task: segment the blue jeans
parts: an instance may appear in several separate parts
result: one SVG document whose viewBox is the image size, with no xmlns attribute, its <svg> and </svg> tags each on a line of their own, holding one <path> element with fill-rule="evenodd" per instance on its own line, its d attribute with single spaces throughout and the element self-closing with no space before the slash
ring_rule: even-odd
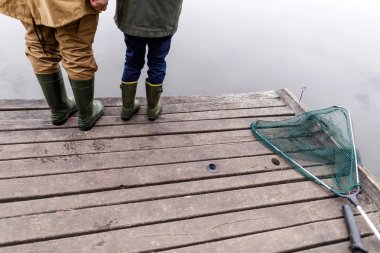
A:
<svg viewBox="0 0 380 253">
<path fill-rule="evenodd" d="M 169 52 L 171 43 L 172 36 L 165 37 L 159 38 L 148 38 L 132 36 L 125 34 L 125 42 L 127 47 L 126 52 L 125 63 L 123 75 L 122 80 L 124 82 L 133 82 L 138 80 L 140 76 L 142 68 L 144 67 L 145 61 L 146 48 L 148 47 L 147 64 L 149 69 L 147 73 L 148 75 L 147 82 L 154 84 L 162 84 L 164 80 L 166 73 L 166 61 L 165 59 Z"/>
</svg>

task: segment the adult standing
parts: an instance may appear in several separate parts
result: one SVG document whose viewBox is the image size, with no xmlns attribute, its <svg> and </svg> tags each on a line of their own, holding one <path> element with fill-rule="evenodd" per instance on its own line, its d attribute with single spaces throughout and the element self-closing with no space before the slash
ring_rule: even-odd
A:
<svg viewBox="0 0 380 253">
<path fill-rule="evenodd" d="M 159 102 L 162 91 L 163 82 L 166 74 L 166 63 L 165 59 L 169 52 L 172 38 L 177 29 L 183 0 L 117 0 L 116 9 L 115 21 L 120 30 L 124 33 L 124 37 L 127 49 L 126 48 L 125 65 L 121 85 L 123 106 L 121 113 L 122 119 L 127 120 L 131 118 L 139 109 L 139 101 L 135 98 L 138 80 L 145 63 L 145 55 L 148 47 L 147 61 L 148 69 L 148 77 L 145 81 L 147 102 L 148 106 L 146 112 L 148 119 L 153 120 L 157 118 L 161 112 L 162 108 Z"/>
<path fill-rule="evenodd" d="M 60 125 L 66 122 L 69 116 L 79 110 L 78 126 L 84 131 L 91 129 L 103 113 L 103 105 L 98 101 L 93 99 L 94 95 L 94 75 L 98 68 L 93 54 L 92 46 L 98 23 L 99 13 L 106 9 L 108 0 L 75 0 L 71 1 L 61 0 L 52 1 L 48 0 L 2 0 L 0 4 L 0 13 L 19 19 L 26 29 L 25 41 L 26 45 L 26 53 L 42 89 L 45 98 L 51 110 L 51 120 L 54 125 Z M 73 90 L 75 101 L 68 99 L 65 88 L 60 67 L 61 62 L 67 73 Z"/>
</svg>

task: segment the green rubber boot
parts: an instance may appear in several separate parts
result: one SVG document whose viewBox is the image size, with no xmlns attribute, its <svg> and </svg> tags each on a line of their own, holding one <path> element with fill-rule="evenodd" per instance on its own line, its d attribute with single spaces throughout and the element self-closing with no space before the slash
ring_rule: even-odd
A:
<svg viewBox="0 0 380 253">
<path fill-rule="evenodd" d="M 70 115 L 77 111 L 77 107 L 74 101 L 68 99 L 61 71 L 50 74 L 35 74 L 38 80 L 42 89 L 44 96 L 51 110 L 51 120 L 52 124 L 57 125 L 61 125 L 66 122 Z"/>
<path fill-rule="evenodd" d="M 102 103 L 98 100 L 94 100 L 94 78 L 89 80 L 74 80 L 70 79 L 70 81 L 73 91 L 76 103 L 77 103 L 79 113 L 78 124 L 80 130 L 85 131 L 90 130 L 94 126 L 96 121 L 102 116 L 104 112 L 104 108 Z"/>
<path fill-rule="evenodd" d="M 128 120 L 139 111 L 140 105 L 140 104 L 139 100 L 135 99 L 137 87 L 137 81 L 135 82 L 123 82 L 119 85 L 122 91 L 122 103 L 121 118 L 126 121 Z"/>
<path fill-rule="evenodd" d="M 160 98 L 161 94 L 163 91 L 162 84 L 152 84 L 146 81 L 146 88 L 147 108 L 146 114 L 149 120 L 153 121 L 154 120 L 158 117 L 162 110 L 162 107 L 160 103 Z"/>
</svg>

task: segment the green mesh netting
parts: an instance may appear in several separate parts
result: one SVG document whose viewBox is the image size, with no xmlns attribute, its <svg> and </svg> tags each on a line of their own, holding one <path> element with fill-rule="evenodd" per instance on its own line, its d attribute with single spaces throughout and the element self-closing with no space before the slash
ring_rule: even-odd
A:
<svg viewBox="0 0 380 253">
<path fill-rule="evenodd" d="M 345 108 L 334 106 L 325 109 L 307 112 L 303 114 L 289 119 L 278 121 L 257 121 L 252 123 L 251 127 L 255 136 L 275 152 L 284 158 L 302 174 L 309 179 L 325 186 L 334 192 L 339 195 L 348 195 L 358 190 L 360 186 L 358 176 L 357 165 L 359 161 L 359 156 L 355 146 L 352 130 L 352 126 L 349 112 Z"/>
</svg>

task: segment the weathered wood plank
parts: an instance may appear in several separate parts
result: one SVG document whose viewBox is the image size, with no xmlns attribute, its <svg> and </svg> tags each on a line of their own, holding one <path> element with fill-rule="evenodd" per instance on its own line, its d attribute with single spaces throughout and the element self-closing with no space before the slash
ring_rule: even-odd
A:
<svg viewBox="0 0 380 253">
<path fill-rule="evenodd" d="M 249 129 L 252 121 L 262 119 L 262 117 L 253 117 L 251 118 L 223 119 L 217 120 L 207 120 L 184 122 L 168 122 L 166 123 L 152 122 L 145 124 L 141 124 L 133 125 L 124 123 L 123 125 L 102 126 L 98 126 L 87 132 L 80 131 L 76 126 L 74 129 L 56 127 L 52 129 L 36 130 L 28 130 L 16 131 L 0 132 L 0 144 L 21 144 L 30 143 L 51 142 L 64 141 L 89 140 L 111 138 L 120 138 L 142 136 L 148 136 L 174 134 L 199 133 L 206 132 L 212 132 L 234 130 Z M 264 119 L 269 120 L 283 119 L 285 117 L 270 117 Z M 28 139 L 24 137 L 28 135 Z"/>
<path fill-rule="evenodd" d="M 359 175 L 362 186 L 362 191 L 371 198 L 374 203 L 379 207 L 380 207 L 380 184 L 379 182 L 374 175 L 365 168 L 361 166 L 359 166 Z"/>
<path fill-rule="evenodd" d="M 215 214 L 238 211 L 270 206 L 287 204 L 327 198 L 331 197 L 331 193 L 321 188 L 315 188 L 312 182 L 297 183 L 255 188 L 205 194 L 193 196 L 117 205 L 75 210 L 13 218 L 0 219 L 0 227 L 11 229 L 0 229 L 0 246 L 12 243 L 18 243 L 33 240 L 70 236 L 108 231 L 112 229 L 121 229 L 129 227 L 165 222 L 182 219 L 186 219 Z"/>
<path fill-rule="evenodd" d="M 226 103 L 222 101 L 216 102 L 203 102 L 195 103 L 173 104 L 164 105 L 164 109 L 161 115 L 167 114 L 178 113 L 199 112 L 206 111 L 227 110 L 231 110 L 242 109 L 282 107 L 287 106 L 282 100 L 278 99 L 260 99 L 258 100 L 249 100 L 237 101 L 233 103 Z M 50 115 L 50 110 L 32 110 L 0 111 L 0 120 L 15 120 L 20 119 L 24 120 L 33 119 L 49 119 Z M 105 107 L 104 116 L 120 116 L 121 107 Z M 146 105 L 142 105 L 140 110 L 137 114 L 145 114 L 146 109 Z"/>
<path fill-rule="evenodd" d="M 1 136 L 1 132 L 7 131 L 9 132 L 13 131 L 28 130 L 55 130 L 59 129 L 60 130 L 69 128 L 71 131 L 78 128 L 77 122 L 78 118 L 74 117 L 69 118 L 65 124 L 60 126 L 56 126 L 52 125 L 48 117 L 44 119 L 38 119 L 28 120 L 27 122 L 19 120 L 12 120 L 10 121 L 4 120 L 0 122 L 0 138 Z M 120 116 L 104 116 L 99 119 L 96 124 L 96 127 L 112 126 L 116 126 L 137 125 L 138 128 L 143 124 L 147 124 L 151 125 L 153 122 L 148 121 L 145 116 L 141 115 L 137 115 L 127 122 L 121 120 Z M 167 119 L 158 119 L 153 123 L 173 122 Z M 188 121 L 186 123 L 194 123 Z"/>
<path fill-rule="evenodd" d="M 236 110 L 205 111 L 201 112 L 179 113 L 167 114 L 163 114 L 154 122 L 157 123 L 167 122 L 196 121 L 201 120 L 224 119 L 238 118 L 261 117 L 291 116 L 293 113 L 288 107 L 276 107 L 271 110 L 268 108 L 240 109 Z M 54 129 L 77 128 L 77 117 L 70 117 L 64 125 L 57 127 L 52 125 L 49 121 L 49 115 L 45 119 L 37 120 L 19 120 L 1 120 L 0 129 L 0 142 L 1 140 L 1 135 L 4 130 L 9 130 L 9 131 L 25 129 Z M 97 126 L 117 125 L 146 124 L 152 124 L 152 122 L 148 121 L 145 115 L 137 115 L 127 122 L 123 121 L 119 116 L 105 116 L 99 119 Z"/>
<path fill-rule="evenodd" d="M 289 168 L 287 164 L 280 158 L 281 165 L 273 165 L 271 159 L 277 156 L 268 155 L 262 156 L 227 159 L 215 161 L 218 166 L 218 173 L 211 173 L 206 169 L 210 161 L 170 164 L 166 165 L 138 167 L 92 172 L 53 175 L 38 177 L 7 179 L 1 181 L 0 188 L 1 195 L 0 198 L 1 202 L 15 198 L 27 198 L 67 194 L 106 190 L 118 189 L 121 185 L 126 188 L 148 185 L 179 182 L 193 180 L 206 179 L 218 177 L 234 176 L 244 174 L 248 176 L 247 178 L 254 179 L 251 183 L 257 182 L 255 178 L 261 178 L 263 183 L 268 183 L 270 179 L 264 180 L 262 175 L 255 174 L 250 177 L 246 174 L 269 172 L 276 170 L 273 174 L 269 174 L 276 178 L 289 176 L 289 172 L 278 173 L 277 170 L 284 170 Z M 296 171 L 290 173 L 293 177 L 288 180 L 299 178 Z M 315 170 L 319 170 L 318 166 Z"/>
<path fill-rule="evenodd" d="M 7 253 L 28 253 L 35 252 L 44 253 L 57 252 L 55 253 L 66 252 L 96 253 L 103 252 L 132 252 L 153 251 L 157 249 L 179 247 L 183 245 L 206 242 L 224 238 L 228 238 L 284 228 L 324 220 L 341 218 L 340 206 L 343 204 L 343 200 L 328 199 L 323 200 L 245 211 L 223 214 L 146 226 L 120 230 L 111 231 L 107 233 L 102 233 L 75 237 L 4 248 L 0 248 L 0 252 Z M 364 207 L 369 211 L 374 207 L 369 204 Z"/>
<path fill-rule="evenodd" d="M 197 161 L 204 161 L 229 158 L 260 156 L 274 153 L 266 147 L 260 142 L 256 141 L 252 137 L 247 137 L 247 141 L 238 143 L 233 142 L 229 143 L 212 144 L 191 146 L 177 147 L 162 149 L 136 150 L 106 153 L 80 154 L 61 156 L 55 156 L 32 158 L 28 158 L 17 160 L 6 160 L 0 161 L 0 178 L 23 177 L 54 174 L 62 174 L 74 172 L 95 171 L 100 170 L 117 169 L 129 167 L 166 164 Z M 22 171 L 26 172 L 24 175 Z"/>
<path fill-rule="evenodd" d="M 277 107 L 273 108 L 264 108 L 244 109 L 230 110 L 208 111 L 199 112 L 181 113 L 163 114 L 158 118 L 156 122 L 167 122 L 190 121 L 204 120 L 219 119 L 240 118 L 255 117 L 267 117 L 286 116 L 290 116 L 294 115 L 290 109 L 286 107 Z M 147 124 L 151 123 L 147 120 L 145 115 L 136 115 L 127 123 L 134 124 L 141 124 L 143 123 Z M 77 119 L 78 118 L 74 117 L 69 119 L 65 125 L 65 127 L 70 127 L 77 126 Z M 118 117 L 121 124 L 123 122 L 119 116 L 114 116 L 114 122 Z M 9 124 L 9 121 L 4 120 L 5 124 Z M 24 124 L 28 123 L 27 119 Z M 101 125 L 104 123 L 100 122 L 99 124 Z M 107 119 L 106 115 L 104 118 Z M 45 122 L 44 120 L 41 122 Z M 31 121 L 34 122 L 35 120 Z"/>
<path fill-rule="evenodd" d="M 253 157 L 217 160 L 218 174 L 213 174 L 206 170 L 208 162 L 195 162 L 189 163 L 139 167 L 117 170 L 100 171 L 95 173 L 78 173 L 66 175 L 41 177 L 48 180 L 47 185 L 36 186 L 35 182 L 40 179 L 36 177 L 23 180 L 3 180 L 3 186 L 12 185 L 11 189 L 16 189 L 13 195 L 9 193 L 9 198 L 32 195 L 51 195 L 55 193 L 59 198 L 38 199 L 27 201 L 6 203 L 0 204 L 0 217 L 24 215 L 35 213 L 52 212 L 67 209 L 86 208 L 94 206 L 108 205 L 170 197 L 231 189 L 238 187 L 251 187 L 259 185 L 263 186 L 275 182 L 282 182 L 284 176 L 294 176 L 287 181 L 292 182 L 299 180 L 299 176 L 292 172 L 278 173 L 279 170 L 287 169 L 286 164 L 282 163 L 278 165 L 273 164 L 271 160 L 277 156 L 266 156 L 262 157 Z M 223 185 L 206 184 L 217 180 L 206 180 L 221 177 L 245 175 L 252 173 L 260 173 L 277 171 L 278 175 L 268 179 L 263 179 L 263 175 L 253 176 L 253 181 L 243 180 L 236 185 L 227 184 Z M 87 194 L 63 196 L 65 192 L 87 192 Z M 142 194 L 141 188 L 127 188 L 129 187 L 145 186 Z M 199 182 L 194 181 L 186 182 L 190 180 L 203 180 Z M 8 196 L 4 191 L 3 197 Z M 89 193 L 96 188 L 95 192 Z M 236 179 L 225 179 L 232 181 Z"/>
<path fill-rule="evenodd" d="M 3 180 L 0 188 L 2 192 L 0 200 L 1 202 L 26 200 L 30 199 L 51 197 L 85 193 L 96 193 L 99 195 L 111 195 L 107 192 L 101 194 L 100 191 L 120 190 L 124 188 L 141 187 L 146 187 L 150 185 L 174 184 L 171 187 L 175 188 L 179 184 L 183 184 L 184 189 L 188 189 L 188 192 L 176 191 L 169 191 L 172 195 L 185 194 L 197 194 L 203 192 L 219 191 L 238 188 L 260 187 L 273 184 L 281 184 L 305 180 L 305 178 L 293 169 L 287 170 L 282 165 L 279 169 L 284 170 L 280 173 L 277 171 L 271 171 L 265 166 L 262 170 L 270 172 L 260 173 L 257 167 L 252 168 L 252 171 L 260 174 L 246 174 L 242 176 L 236 174 L 231 177 L 231 173 L 237 172 L 225 172 L 230 177 L 214 177 L 206 170 L 198 171 L 198 175 L 186 171 L 180 174 L 172 173 L 168 170 L 156 172 L 154 169 L 151 173 L 140 167 L 141 173 L 133 174 L 131 170 L 125 170 L 107 171 L 96 173 L 79 173 L 64 175 L 55 175 L 51 176 Z M 323 167 L 317 166 L 309 169 L 318 176 L 329 176 L 329 170 Z M 8 205 L 2 204 L 0 214 L 5 213 Z M 29 210 L 28 206 L 24 204 L 24 209 Z M 144 195 L 144 199 L 150 196 Z M 134 168 L 134 172 L 139 171 Z M 202 181 L 193 181 L 196 179 Z M 166 189 L 168 186 L 162 186 Z"/>
<path fill-rule="evenodd" d="M 235 143 L 251 141 L 255 139 L 249 129 L 244 130 L 228 131 L 177 135 L 164 135 L 144 137 L 122 138 L 104 139 L 100 139 L 80 141 L 55 142 L 43 143 L 17 144 L 9 145 L 0 145 L 0 160 L 18 159 L 25 158 L 32 158 L 65 155 L 72 155 L 98 153 L 104 153 L 126 151 L 178 147 L 201 145 L 229 143 Z"/>
<path fill-rule="evenodd" d="M 236 94 L 222 94 L 218 95 L 194 96 L 162 96 L 161 99 L 162 104 L 180 104 L 184 103 L 207 102 L 217 102 L 221 100 L 227 103 L 232 103 L 246 99 L 266 99 L 271 98 L 275 99 L 280 97 L 275 91 L 265 91 L 263 92 L 244 93 Z M 47 109 L 48 107 L 44 99 L 2 99 L 0 102 L 0 110 L 13 110 L 24 109 L 28 108 L 31 109 Z M 97 98 L 106 106 L 121 106 L 121 97 L 111 97 L 109 98 Z M 146 105 L 146 99 L 143 97 L 138 97 L 142 105 Z"/>
<path fill-rule="evenodd" d="M 285 88 L 286 89 L 281 89 L 276 91 L 276 92 L 280 97 L 295 113 L 297 115 L 301 114 L 307 111 L 307 110 L 306 106 L 299 102 L 295 96 L 295 95 L 291 93 L 289 89 Z"/>
<path fill-rule="evenodd" d="M 141 124 L 137 126 L 127 124 L 120 126 L 96 127 L 88 132 L 84 132 L 74 129 L 59 129 L 59 128 L 47 130 L 33 130 L 15 131 L 4 133 L 0 132 L 0 143 L 4 144 L 27 143 L 34 143 L 43 142 L 85 140 L 90 140 L 102 138 L 118 138 L 140 136 L 148 136 L 170 134 L 177 134 L 203 132 L 208 132 L 226 130 L 231 130 L 248 129 L 252 119 L 245 119 L 208 120 L 204 121 L 184 122 L 164 123 Z M 152 129 L 152 125 L 156 126 Z M 26 140 L 25 136 L 29 136 Z"/>
<path fill-rule="evenodd" d="M 347 241 L 326 246 L 319 247 L 311 249 L 308 249 L 304 251 L 300 251 L 300 253 L 338 253 L 336 252 L 343 253 L 353 253 L 350 249 L 351 244 L 349 240 L 347 240 Z M 363 238 L 362 239 L 362 240 L 364 247 L 368 252 L 373 253 L 371 252 L 375 253 L 380 250 L 379 249 L 380 246 L 378 241 L 376 237 L 375 236 L 371 236 Z"/>
<path fill-rule="evenodd" d="M 335 220 L 322 221 L 304 225 L 271 231 L 263 233 L 255 234 L 237 238 L 204 244 L 168 251 L 164 252 L 174 252 L 178 253 L 191 252 L 251 252 L 253 248 L 255 252 L 291 252 L 310 247 L 316 247 L 320 245 L 342 241 L 348 239 L 348 234 L 346 231 L 345 224 L 343 219 L 333 219 Z M 357 222 L 362 231 L 362 235 L 368 235 L 370 230 L 363 222 L 362 219 L 357 219 Z M 369 215 L 372 219 L 380 216 L 379 213 Z"/>
<path fill-rule="evenodd" d="M 87 174 L 79 174 L 78 185 L 74 185 L 75 183 L 74 175 L 68 178 L 60 178 L 56 181 L 50 181 L 45 189 L 34 187 L 34 183 L 29 180 L 29 188 L 32 193 L 23 193 L 17 181 L 12 187 L 17 190 L 14 196 L 9 196 L 10 199 L 22 196 L 39 195 L 43 198 L 56 192 L 56 195 L 49 198 L 28 200 L 20 202 L 12 202 L 0 204 L 0 217 L 9 217 L 42 213 L 71 209 L 77 209 L 98 206 L 150 200 L 197 194 L 242 188 L 258 187 L 278 183 L 276 184 L 295 182 L 304 180 L 305 179 L 293 171 L 286 171 L 282 173 L 274 172 L 268 172 L 261 175 L 259 174 L 239 176 L 241 173 L 233 171 L 224 173 L 224 175 L 234 176 L 233 178 L 211 179 L 207 173 L 198 172 L 200 176 L 197 175 L 192 178 L 189 177 L 197 172 L 190 173 L 186 173 L 185 167 L 173 172 L 175 178 L 181 183 L 174 183 L 168 175 L 169 171 L 163 171 L 148 173 L 144 173 L 140 176 L 135 175 L 130 177 L 139 179 L 140 185 L 137 183 L 129 183 L 128 177 L 124 177 L 124 180 L 114 180 L 116 176 L 122 177 L 137 171 L 139 168 L 119 174 L 111 173 L 100 173 L 96 176 Z M 265 164 L 260 171 L 270 171 Z M 259 172 L 261 168 L 253 167 L 252 172 Z M 74 195 L 66 195 L 75 192 L 84 194 Z M 105 182 L 107 180 L 112 181 L 114 184 Z M 141 188 L 135 187 L 145 187 L 142 194 Z M 104 176 L 103 182 L 98 178 Z M 188 181 L 197 179 L 202 181 Z M 249 171 L 249 169 L 240 171 L 242 172 Z M 149 179 L 144 181 L 144 176 Z M 64 180 L 69 180 L 66 185 Z M 74 189 L 68 189 L 70 185 Z M 154 177 L 163 178 L 161 179 L 155 179 Z M 182 180 L 188 180 L 185 182 L 180 182 Z M 146 181 L 151 182 L 144 185 Z M 155 182 L 160 184 L 155 186 Z M 119 198 L 114 198 L 115 194 Z M 135 188 L 130 189 L 131 185 Z M 56 199 L 55 196 L 61 196 Z"/>
<path fill-rule="evenodd" d="M 240 158 L 254 156 L 260 156 L 272 154 L 268 149 L 258 142 L 246 142 L 238 144 L 233 143 L 187 147 L 149 150 L 120 152 L 94 154 L 76 155 L 28 159 L 0 161 L 0 170 L 1 174 L 0 178 L 4 179 L 30 177 L 60 174 L 76 173 L 81 172 L 128 168 L 132 167 L 153 165 L 153 166 L 177 163 L 186 163 L 194 161 L 208 161 L 229 158 Z M 241 152 L 238 147 L 247 148 Z M 150 158 L 145 160 L 144 156 Z"/>
<path fill-rule="evenodd" d="M 258 141 L 252 142 L 208 145 L 187 147 L 147 150 L 141 150 L 122 152 L 105 153 L 43 158 L 37 158 L 17 160 L 0 161 L 0 178 L 25 177 L 43 175 L 49 175 L 76 172 L 92 171 L 141 166 L 167 164 L 200 161 L 206 161 L 227 158 L 232 158 L 245 157 L 255 155 L 267 155 L 272 153 Z"/>
</svg>

